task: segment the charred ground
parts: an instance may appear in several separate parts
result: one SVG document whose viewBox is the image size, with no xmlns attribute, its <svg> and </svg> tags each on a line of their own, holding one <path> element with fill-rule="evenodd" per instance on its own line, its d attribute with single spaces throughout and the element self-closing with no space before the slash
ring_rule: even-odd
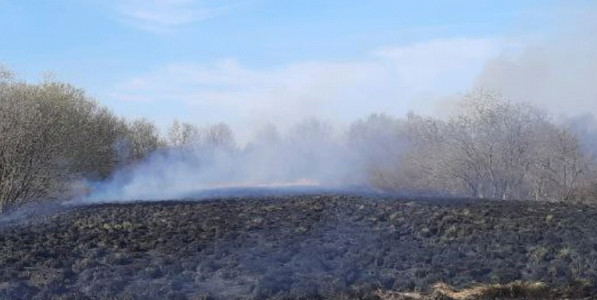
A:
<svg viewBox="0 0 597 300">
<path fill-rule="evenodd" d="M 439 280 L 460 288 L 475 283 L 507 283 L 518 280 L 542 281 L 555 288 L 572 288 L 571 297 L 586 297 L 597 292 L 597 219 L 597 207 L 547 203 L 468 200 L 413 199 L 326 194 L 322 195 L 270 196 L 202 201 L 178 201 L 96 205 L 70 208 L 0 227 L 0 299 L 38 298 L 83 299 L 210 299 L 245 298 L 249 299 L 278 298 L 376 298 L 375 290 L 426 290 Z"/>
</svg>

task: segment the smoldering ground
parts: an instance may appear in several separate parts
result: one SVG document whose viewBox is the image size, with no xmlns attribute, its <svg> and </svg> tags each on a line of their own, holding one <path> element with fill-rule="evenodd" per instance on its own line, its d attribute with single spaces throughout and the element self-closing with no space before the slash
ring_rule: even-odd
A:
<svg viewBox="0 0 597 300">
<path fill-rule="evenodd" d="M 271 196 L 259 198 L 230 198 L 226 201 L 175 201 L 98 204 L 74 208 L 70 212 L 45 217 L 34 223 L 26 223 L 0 228 L 0 299 L 46 299 L 55 297 L 83 299 L 253 299 L 308 298 L 377 299 L 373 292 L 379 289 L 408 291 L 425 290 L 440 280 L 461 288 L 475 282 L 543 281 L 554 291 L 543 298 L 583 298 L 597 292 L 595 284 L 597 254 L 594 243 L 597 234 L 593 207 L 567 204 L 453 199 L 404 199 L 388 197 L 362 197 L 329 194 L 323 195 Z"/>
</svg>

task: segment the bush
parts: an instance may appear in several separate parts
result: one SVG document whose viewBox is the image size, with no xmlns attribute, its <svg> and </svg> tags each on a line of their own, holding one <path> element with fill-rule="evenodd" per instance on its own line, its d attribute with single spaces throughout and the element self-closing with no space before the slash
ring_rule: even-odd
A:
<svg viewBox="0 0 597 300">
<path fill-rule="evenodd" d="M 96 101 L 87 97 L 83 91 L 68 84 L 51 81 L 34 84 L 16 80 L 6 74 L 0 81 L 0 212 L 18 204 L 42 198 L 59 196 L 68 190 L 68 183 L 81 178 L 101 179 L 107 177 L 118 164 L 118 154 L 114 145 L 122 137 L 125 128 L 123 122 L 117 118 L 108 110 L 98 105 Z"/>
</svg>

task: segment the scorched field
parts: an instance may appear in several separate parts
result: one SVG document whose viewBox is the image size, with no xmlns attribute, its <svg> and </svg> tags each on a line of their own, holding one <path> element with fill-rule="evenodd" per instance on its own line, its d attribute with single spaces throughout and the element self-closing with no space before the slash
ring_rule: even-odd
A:
<svg viewBox="0 0 597 300">
<path fill-rule="evenodd" d="M 447 299 L 533 297 L 533 293 L 520 290 L 527 283 L 539 289 L 537 298 L 590 298 L 597 290 L 597 208 L 589 206 L 527 202 L 398 198 L 322 194 L 314 195 L 243 197 L 197 201 L 173 201 L 75 206 L 0 225 L 0 299 L 322 299 L 405 299 L 423 297 Z M 499 282 L 508 288 L 490 296 L 456 291 L 477 284 L 496 287 Z M 451 295 L 433 290 L 439 281 L 456 290 Z M 420 290 L 421 294 L 397 293 Z"/>
</svg>

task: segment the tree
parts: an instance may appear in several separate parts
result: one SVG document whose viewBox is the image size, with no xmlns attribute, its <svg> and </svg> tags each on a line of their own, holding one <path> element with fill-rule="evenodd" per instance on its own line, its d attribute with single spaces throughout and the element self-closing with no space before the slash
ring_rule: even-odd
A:
<svg viewBox="0 0 597 300">
<path fill-rule="evenodd" d="M 164 143 L 160 138 L 157 128 L 153 123 L 143 118 L 140 118 L 128 123 L 126 129 L 125 138 L 125 142 L 128 148 L 129 158 L 130 160 L 135 161 L 140 160 L 146 157 L 151 153 L 162 147 Z"/>
<path fill-rule="evenodd" d="M 405 179 L 401 162 L 404 153 L 407 148 L 408 140 L 405 134 L 405 121 L 382 114 L 372 114 L 365 119 L 359 120 L 351 124 L 348 133 L 348 145 L 354 155 L 352 162 L 360 173 L 370 185 L 380 189 L 397 191 L 405 189 Z"/>
<path fill-rule="evenodd" d="M 536 200 L 542 199 L 555 201 L 560 200 L 579 200 L 579 191 L 584 190 L 588 190 L 594 181 L 595 161 L 585 154 L 576 136 L 566 129 L 552 126 L 544 128 L 541 144 L 538 144 L 534 156 L 536 158 L 534 162 L 534 175 L 531 179 L 532 189 L 532 198 Z"/>
<path fill-rule="evenodd" d="M 169 128 L 167 136 L 169 146 L 177 148 L 194 145 L 197 145 L 200 141 L 200 132 L 198 128 L 191 123 L 183 122 L 182 123 L 175 119 Z"/>
<path fill-rule="evenodd" d="M 557 126 L 550 122 L 545 114 L 528 105 L 511 103 L 494 93 L 480 90 L 467 95 L 461 103 L 460 110 L 446 121 L 412 116 L 407 120 L 413 148 L 405 157 L 402 167 L 412 176 L 411 180 L 417 186 L 478 198 L 510 199 L 569 200 L 573 198 L 577 190 L 589 184 L 589 166 L 595 163 L 583 151 L 576 137 L 568 130 Z"/>
<path fill-rule="evenodd" d="M 234 136 L 232 131 L 228 125 L 224 123 L 219 123 L 209 126 L 201 131 L 200 134 L 201 145 L 205 147 L 211 148 L 215 148 L 225 150 L 231 150 L 235 148 L 235 143 Z"/>
<path fill-rule="evenodd" d="M 107 177 L 118 165 L 118 152 L 115 146 L 117 141 L 122 139 L 124 123 L 113 115 L 110 111 L 98 105 L 96 101 L 86 96 L 83 91 L 68 84 L 48 80 L 37 84 L 30 84 L 16 80 L 13 76 L 4 75 L 0 81 L 0 211 L 25 202 L 64 196 L 68 195 L 70 183 L 85 178 L 97 180 Z"/>
</svg>

